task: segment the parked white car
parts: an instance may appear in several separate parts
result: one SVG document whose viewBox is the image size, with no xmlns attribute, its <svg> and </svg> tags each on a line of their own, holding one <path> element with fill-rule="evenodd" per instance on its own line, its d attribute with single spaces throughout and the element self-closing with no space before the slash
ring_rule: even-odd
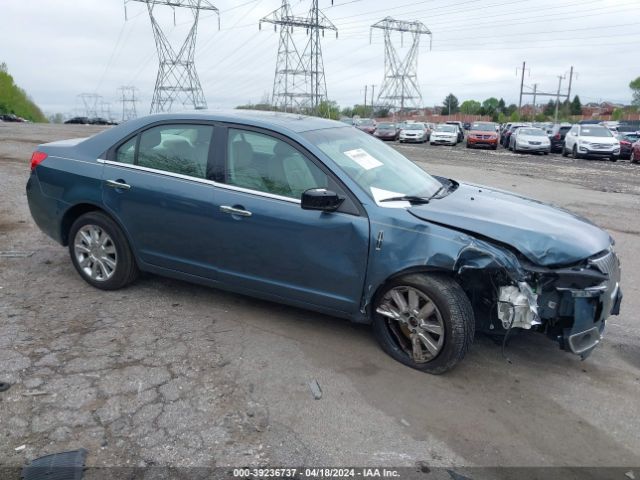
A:
<svg viewBox="0 0 640 480">
<path fill-rule="evenodd" d="M 509 149 L 515 152 L 527 152 L 542 153 L 546 155 L 550 152 L 551 144 L 546 132 L 540 128 L 532 127 L 520 127 L 510 136 L 509 143 Z"/>
<path fill-rule="evenodd" d="M 620 144 L 618 140 L 607 127 L 600 125 L 584 124 L 582 125 L 578 124 L 573 126 L 565 136 L 565 143 L 561 154 L 566 157 L 570 154 L 575 158 L 588 158 L 592 157 L 603 158 L 608 158 L 612 161 L 617 161 L 620 155 Z"/>
<path fill-rule="evenodd" d="M 444 124 L 440 124 L 435 127 L 431 134 L 430 139 L 430 145 L 441 144 L 446 144 L 455 146 L 458 142 L 458 137 L 459 127 L 455 125 Z"/>
<path fill-rule="evenodd" d="M 400 132 L 399 137 L 399 142 L 416 142 L 423 143 L 427 141 L 429 137 L 428 131 L 423 123 L 411 123 L 404 126 Z"/>
</svg>

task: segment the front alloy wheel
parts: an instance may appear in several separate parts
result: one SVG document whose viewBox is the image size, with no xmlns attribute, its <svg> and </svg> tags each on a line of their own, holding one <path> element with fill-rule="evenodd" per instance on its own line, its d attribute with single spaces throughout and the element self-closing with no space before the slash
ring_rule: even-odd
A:
<svg viewBox="0 0 640 480">
<path fill-rule="evenodd" d="M 440 352 L 444 344 L 445 334 L 444 325 L 441 314 L 431 299 L 418 289 L 408 286 L 398 286 L 388 291 L 384 297 L 380 306 L 376 308 L 377 313 L 390 320 L 386 322 L 388 328 L 404 351 L 417 363 L 424 363 L 434 359 Z"/>
<path fill-rule="evenodd" d="M 456 281 L 446 276 L 435 274 L 412 274 L 391 281 L 377 296 L 373 306 L 373 324 L 374 332 L 383 350 L 398 361 L 413 368 L 434 374 L 439 374 L 451 369 L 464 357 L 473 340 L 475 324 L 471 305 L 465 293 Z"/>
</svg>

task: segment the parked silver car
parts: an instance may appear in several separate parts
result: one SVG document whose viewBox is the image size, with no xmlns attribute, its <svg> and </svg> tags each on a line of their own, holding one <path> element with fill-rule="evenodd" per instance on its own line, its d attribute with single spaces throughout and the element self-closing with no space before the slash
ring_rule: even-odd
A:
<svg viewBox="0 0 640 480">
<path fill-rule="evenodd" d="M 550 152 L 551 146 L 550 141 L 545 131 L 540 128 L 532 127 L 521 127 L 513 132 L 509 139 L 509 150 L 516 152 L 525 152 L 542 153 L 546 155 Z"/>
</svg>

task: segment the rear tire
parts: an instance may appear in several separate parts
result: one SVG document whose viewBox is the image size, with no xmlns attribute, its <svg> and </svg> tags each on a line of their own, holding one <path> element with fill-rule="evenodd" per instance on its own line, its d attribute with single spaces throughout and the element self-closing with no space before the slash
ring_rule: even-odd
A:
<svg viewBox="0 0 640 480">
<path fill-rule="evenodd" d="M 577 149 L 577 145 L 574 145 L 572 152 L 572 157 L 575 159 L 580 159 L 582 158 L 578 152 Z"/>
<path fill-rule="evenodd" d="M 568 150 L 567 152 L 566 147 L 564 144 L 562 147 L 562 152 L 561 152 L 563 157 L 568 157 Z"/>
<path fill-rule="evenodd" d="M 475 326 L 474 315 L 470 301 L 458 283 L 447 276 L 435 274 L 414 274 L 401 277 L 388 283 L 377 296 L 373 303 L 373 327 L 375 335 L 383 350 L 397 361 L 412 368 L 433 374 L 441 374 L 451 369 L 464 358 L 473 341 Z M 395 299 L 399 295 L 404 299 L 405 309 Z M 400 315 L 401 320 L 395 319 L 396 312 Z M 416 339 L 417 347 L 411 340 Z M 413 297 L 415 304 L 410 305 Z M 424 325 L 426 330 L 419 326 Z M 426 342 L 420 339 L 426 338 Z"/>
<path fill-rule="evenodd" d="M 105 290 L 115 290 L 121 288 L 134 281 L 137 277 L 139 272 L 129 244 L 120 227 L 107 215 L 98 211 L 83 214 L 72 224 L 69 234 L 69 250 L 73 265 L 84 280 L 94 287 Z"/>
<path fill-rule="evenodd" d="M 634 164 L 637 163 L 638 163 L 638 161 L 635 157 L 635 153 L 632 151 L 630 158 L 630 163 Z"/>
</svg>

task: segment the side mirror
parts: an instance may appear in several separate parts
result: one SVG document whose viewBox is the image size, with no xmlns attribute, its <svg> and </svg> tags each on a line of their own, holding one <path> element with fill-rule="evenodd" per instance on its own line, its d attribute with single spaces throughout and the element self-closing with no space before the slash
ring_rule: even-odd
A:
<svg viewBox="0 0 640 480">
<path fill-rule="evenodd" d="M 335 192 L 321 188 L 312 188 L 303 192 L 301 200 L 301 208 L 307 210 L 317 210 L 330 212 L 338 209 L 344 200 L 344 198 L 339 197 Z"/>
</svg>

